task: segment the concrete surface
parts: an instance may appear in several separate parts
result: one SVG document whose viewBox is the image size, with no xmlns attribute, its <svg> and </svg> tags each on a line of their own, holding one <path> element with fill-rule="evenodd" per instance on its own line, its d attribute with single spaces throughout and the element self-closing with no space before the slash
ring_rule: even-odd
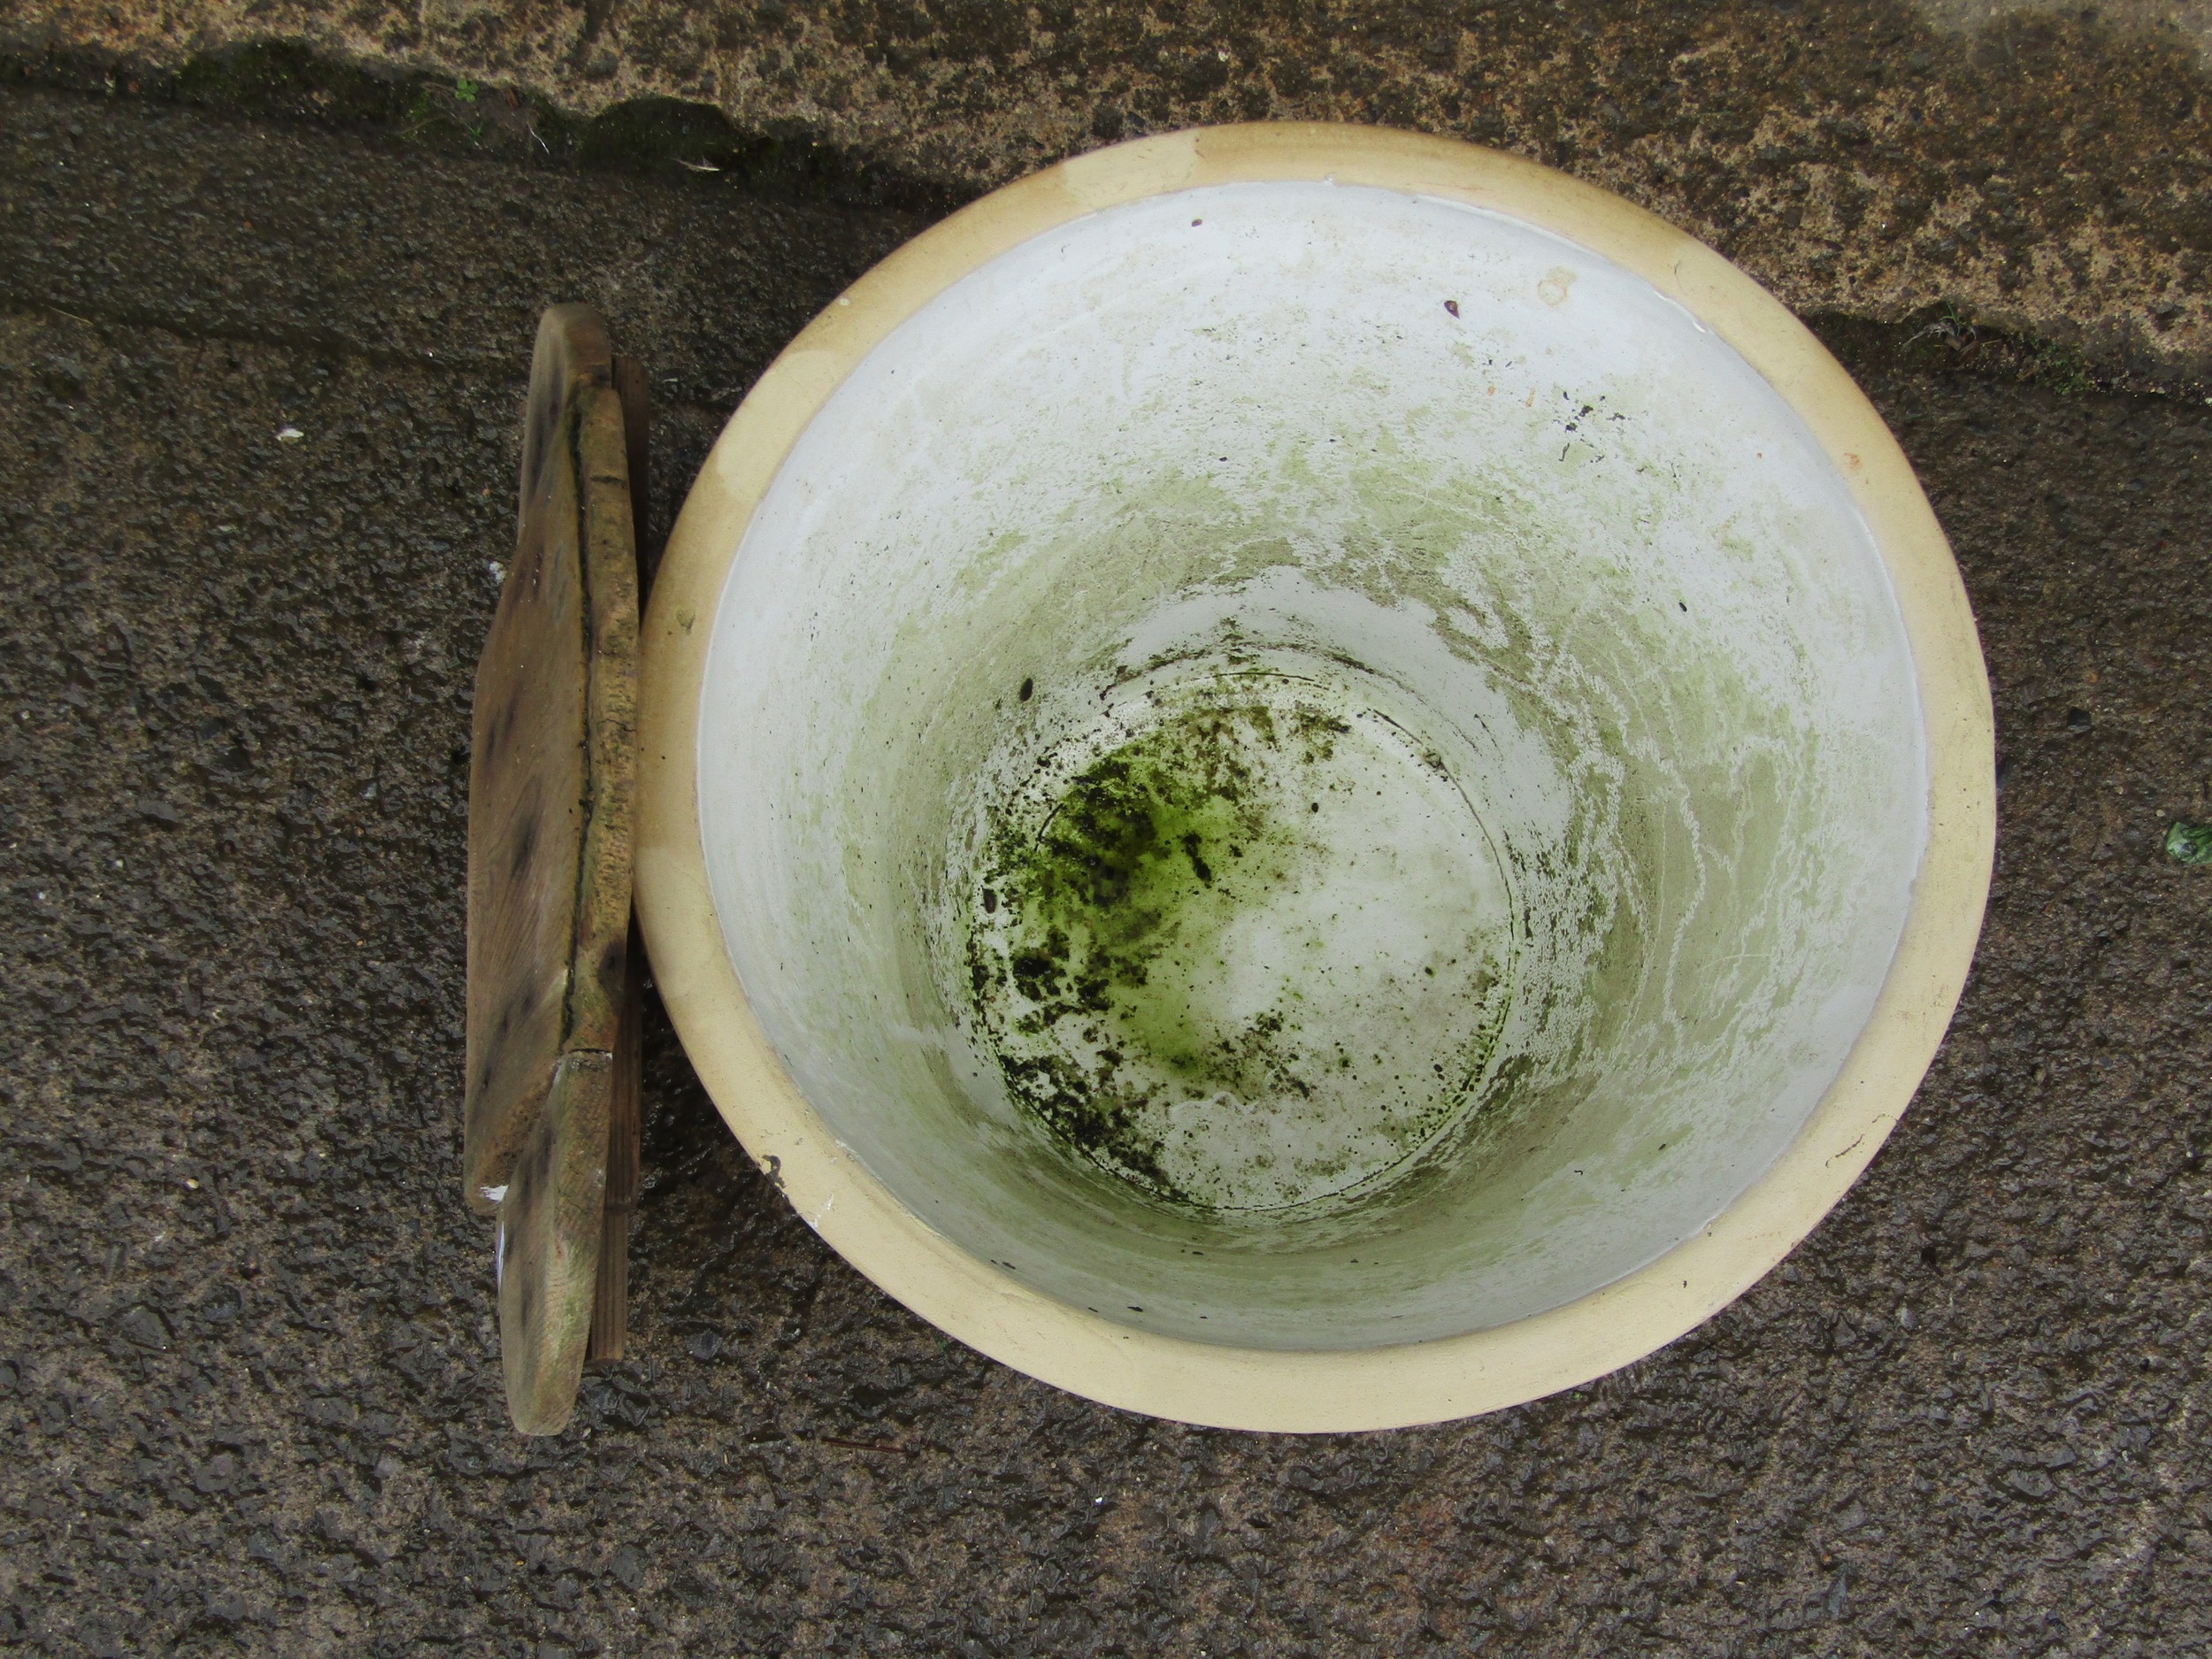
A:
<svg viewBox="0 0 2212 1659">
<path fill-rule="evenodd" d="M 41 1653 L 1256 1655 L 2189 1655 L 2212 1647 L 2212 876 L 2160 852 L 2171 818 L 2212 816 L 2212 412 L 2200 396 L 2104 393 L 2035 341 L 1832 317 L 1821 325 L 1899 431 L 1955 542 L 1985 631 L 2001 733 L 2004 826 L 1989 928 L 1959 1021 L 1915 1108 L 1854 1195 L 1781 1270 L 1709 1326 L 1601 1384 L 1493 1417 L 1425 1431 L 1307 1441 L 1189 1430 L 1088 1406 L 947 1344 L 832 1256 L 749 1169 L 655 1018 L 632 1360 L 593 1376 L 569 1434 L 526 1443 L 504 1427 L 493 1340 L 490 1237 L 457 1200 L 465 755 L 471 672 L 510 536 L 519 379 L 537 307 L 593 299 L 663 378 L 654 509 L 663 525 L 726 410 L 782 338 L 918 220 L 690 183 L 457 158 L 366 136 L 11 87 L 0 97 L 0 979 L 19 1026 L 0 1090 L 0 1644 Z"/>
<path fill-rule="evenodd" d="M 2166 38 L 2185 44 L 2201 56 L 2212 52 L 2212 4 L 2206 0 L 2106 0 L 2093 9 L 2096 19 L 2125 35 Z M 1937 27 L 1954 33 L 1971 32 L 2016 16 L 2050 15 L 2061 10 L 2048 0 L 1918 0 L 1918 10 Z"/>
<path fill-rule="evenodd" d="M 519 128 L 497 88 L 586 117 L 642 98 L 677 98 L 721 112 L 743 134 L 833 151 L 849 164 L 969 195 L 1108 138 L 1203 121 L 1292 118 L 1374 121 L 1458 135 L 1538 157 L 1621 192 L 1708 239 L 1801 309 L 1896 319 L 1935 305 L 2097 353 L 2139 356 L 2202 375 L 2212 357 L 2212 0 L 2115 0 L 2102 9 L 2044 0 L 1695 0 L 1505 3 L 1495 0 L 1210 0 L 1171 7 L 1101 0 L 0 0 L 0 56 L 34 73 L 235 92 L 238 50 L 290 45 L 384 75 L 421 77 L 420 112 L 448 115 L 488 144 Z"/>
</svg>

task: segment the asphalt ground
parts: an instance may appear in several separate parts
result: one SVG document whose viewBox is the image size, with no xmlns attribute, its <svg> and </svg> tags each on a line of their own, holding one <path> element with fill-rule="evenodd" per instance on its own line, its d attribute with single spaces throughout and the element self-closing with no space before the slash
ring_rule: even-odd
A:
<svg viewBox="0 0 2212 1659">
<path fill-rule="evenodd" d="M 726 413 L 785 337 L 921 218 L 687 184 L 423 153 L 390 139 L 11 87 L 0 99 L 0 986 L 19 1024 L 0 1095 L 0 1644 L 49 1653 L 1235 1655 L 2185 1655 L 2212 1648 L 2212 876 L 2162 851 L 2172 819 L 2212 818 L 2212 410 L 2197 392 L 2117 394 L 1972 328 L 1816 319 L 1899 433 L 1954 541 L 1983 627 L 2000 719 L 2003 820 L 1990 918 L 1964 1006 L 1916 1105 L 1858 1188 L 1779 1271 L 1705 1327 L 1600 1384 L 1472 1422 L 1386 1434 L 1298 1440 L 1189 1429 L 1064 1396 L 949 1343 L 846 1268 L 750 1170 L 650 1010 L 645 1196 L 634 1246 L 633 1358 L 591 1375 L 568 1433 L 526 1442 L 506 1426 L 495 1357 L 489 1233 L 457 1199 L 466 752 L 471 675 L 510 540 L 521 377 L 538 308 L 592 300 L 657 377 L 654 520 L 664 526 Z"/>
</svg>

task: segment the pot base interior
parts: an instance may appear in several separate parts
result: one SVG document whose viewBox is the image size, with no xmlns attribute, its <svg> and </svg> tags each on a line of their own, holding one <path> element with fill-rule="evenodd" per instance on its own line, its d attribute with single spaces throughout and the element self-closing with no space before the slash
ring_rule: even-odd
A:
<svg viewBox="0 0 2212 1659">
<path fill-rule="evenodd" d="M 984 843 L 947 884 L 965 904 L 965 981 L 941 987 L 998 1068 L 1009 1096 L 1077 1154 L 1160 1202 L 1201 1212 L 1287 1210 L 1379 1189 L 1479 1110 L 1513 991 L 1515 925 L 1507 872 L 1463 782 L 1387 681 L 1325 657 L 1264 649 L 1232 627 L 1218 644 L 1096 688 L 1082 680 L 1047 694 L 1094 715 L 1045 752 L 1006 798 L 986 803 Z"/>
</svg>

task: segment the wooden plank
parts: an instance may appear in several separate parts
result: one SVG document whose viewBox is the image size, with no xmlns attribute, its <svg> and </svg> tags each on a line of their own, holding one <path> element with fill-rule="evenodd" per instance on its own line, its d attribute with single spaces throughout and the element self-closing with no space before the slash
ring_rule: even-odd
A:
<svg viewBox="0 0 2212 1659">
<path fill-rule="evenodd" d="M 613 1054 L 604 1218 L 588 1360 L 599 1362 L 620 1360 L 626 1350 L 628 1241 L 640 1183 L 641 1158 L 641 1006 L 646 965 L 641 938 L 632 913 L 624 1002 Z M 649 483 L 648 380 L 642 364 L 634 357 L 613 357 L 613 386 L 621 407 L 641 613 L 650 591 L 652 565 L 648 505 Z"/>
<path fill-rule="evenodd" d="M 613 1072 L 612 1056 L 605 1051 L 565 1055 L 558 1064 L 545 1102 L 513 1164 L 499 1209 L 498 1291 L 502 1361 L 511 1417 L 524 1434 L 555 1434 L 566 1425 L 572 1410 L 588 1342 L 603 1222 L 607 1123 Z"/>
<path fill-rule="evenodd" d="M 603 325 L 585 308 L 555 307 L 541 323 L 526 419 L 517 549 L 478 670 L 470 824 L 467 1096 L 464 1107 L 464 1187 L 472 1206 L 498 1213 L 501 1342 L 511 1414 L 524 1433 L 554 1433 L 568 1421 L 597 1312 L 618 1094 L 635 1143 L 637 1020 L 631 949 L 638 606 L 637 526 L 629 487 L 629 448 Z M 626 1280 L 626 1212 L 611 1275 L 618 1288 Z M 634 1194 L 637 1157 L 614 1158 Z"/>
<path fill-rule="evenodd" d="M 464 1176 L 466 1195 L 480 1211 L 495 1208 L 517 1150 L 541 1108 L 566 1036 L 565 997 L 575 936 L 575 902 L 588 783 L 584 732 L 588 691 L 586 611 L 574 468 L 563 464 L 547 472 L 520 539 L 477 673 L 471 779 L 466 1101 L 465 1104 Z"/>
<path fill-rule="evenodd" d="M 608 1229 L 608 1165 L 630 1195 L 637 1187 L 637 987 L 630 957 L 633 786 L 637 763 L 637 507 L 630 495 L 630 447 L 603 323 L 582 306 L 558 305 L 540 322 L 522 439 L 522 494 L 513 561 L 475 675 L 475 740 L 469 781 L 469 1065 L 462 1118 L 462 1184 L 474 1207 L 500 1216 L 500 1346 L 510 1413 L 523 1433 L 553 1433 L 567 1423 L 597 1317 L 602 1278 L 611 1284 L 611 1318 L 626 1318 L 629 1206 Z M 601 1274 L 610 1233 L 615 1257 Z"/>
<path fill-rule="evenodd" d="M 622 418 L 618 399 L 609 386 L 595 383 L 579 393 L 576 460 L 582 480 L 583 537 L 589 607 L 590 672 L 586 710 L 587 753 L 590 780 L 578 888 L 575 945 L 568 988 L 568 1048 L 612 1049 L 625 996 L 633 896 L 639 615 L 636 556 Z"/>
<path fill-rule="evenodd" d="M 637 643 L 637 573 L 626 447 L 603 326 L 583 307 L 560 307 L 546 313 L 534 357 L 521 474 L 525 491 L 516 552 L 478 671 L 470 821 L 468 1048 L 464 1141 L 464 1190 L 480 1211 L 496 1208 L 522 1142 L 534 1125 L 564 1054 L 612 1051 L 626 994 L 631 890 Z"/>
</svg>

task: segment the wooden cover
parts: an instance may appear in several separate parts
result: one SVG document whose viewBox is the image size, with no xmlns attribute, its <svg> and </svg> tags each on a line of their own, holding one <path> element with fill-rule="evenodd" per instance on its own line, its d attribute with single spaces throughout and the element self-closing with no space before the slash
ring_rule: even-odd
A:
<svg viewBox="0 0 2212 1659">
<path fill-rule="evenodd" d="M 617 1041 L 628 997 L 638 617 L 638 573 L 625 427 L 605 326 L 588 307 L 559 306 L 546 312 L 538 334 L 527 405 L 517 549 L 477 672 L 471 787 L 465 1190 L 473 1208 L 499 1212 L 502 1333 L 511 1412 L 524 1432 L 553 1432 L 567 1421 L 588 1339 L 602 1238 Z"/>
</svg>

